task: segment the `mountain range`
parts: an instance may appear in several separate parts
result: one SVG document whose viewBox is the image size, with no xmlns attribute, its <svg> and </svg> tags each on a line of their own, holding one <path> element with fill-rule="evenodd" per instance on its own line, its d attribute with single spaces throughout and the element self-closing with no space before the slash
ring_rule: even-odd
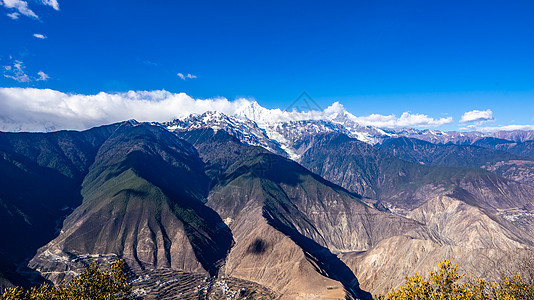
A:
<svg viewBox="0 0 534 300">
<path fill-rule="evenodd" d="M 407 275 L 429 272 L 440 259 L 448 258 L 470 270 L 482 270 L 484 259 L 497 258 L 521 249 L 530 249 L 534 242 L 534 131 L 499 132 L 490 134 L 408 129 L 382 129 L 360 125 L 350 115 L 339 112 L 324 116 L 292 120 L 276 118 L 267 110 L 253 105 L 230 116 L 219 112 L 205 112 L 164 123 L 127 121 L 80 131 L 63 131 L 47 133 L 0 133 L 0 234 L 4 241 L 0 246 L 0 285 L 27 285 L 45 281 L 56 283 L 76 276 L 90 261 L 97 260 L 105 264 L 123 258 L 127 263 L 136 294 L 146 298 L 159 298 L 165 285 L 191 286 L 191 297 L 203 293 L 198 287 L 205 285 L 207 295 L 221 289 L 226 296 L 239 297 L 231 288 L 222 289 L 230 281 L 236 290 L 248 288 L 283 299 L 366 299 L 399 286 Z"/>
</svg>

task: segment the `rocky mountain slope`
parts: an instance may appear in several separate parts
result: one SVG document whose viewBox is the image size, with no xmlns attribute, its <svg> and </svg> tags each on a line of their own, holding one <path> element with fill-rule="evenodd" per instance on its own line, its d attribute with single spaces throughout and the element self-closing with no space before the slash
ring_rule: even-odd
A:
<svg viewBox="0 0 534 300">
<path fill-rule="evenodd" d="M 366 196 L 368 202 L 424 224 L 434 239 L 395 237 L 384 240 L 373 248 L 363 252 L 345 252 L 340 256 L 345 263 L 354 270 L 363 287 L 373 291 L 385 291 L 400 285 L 404 275 L 431 272 L 428 266 L 434 264 L 442 258 L 449 258 L 462 265 L 465 269 L 475 271 L 480 268 L 479 262 L 498 253 L 508 252 L 518 248 L 531 247 L 534 240 L 532 233 L 533 215 L 532 186 L 509 180 L 481 169 L 452 167 L 434 167 L 404 161 L 359 141 L 340 134 L 323 134 L 303 142 L 308 150 L 302 156 L 301 164 L 323 177 Z"/>
<path fill-rule="evenodd" d="M 362 203 L 359 197 L 325 180 L 292 161 L 257 147 L 245 145 L 224 131 L 202 130 L 187 131 L 183 136 L 193 144 L 187 142 L 160 126 L 144 123 L 126 122 L 97 130 L 102 138 L 97 140 L 86 132 L 64 132 L 69 139 L 92 140 L 94 147 L 76 148 L 77 157 L 87 158 L 84 164 L 73 164 L 74 159 L 59 160 L 64 152 L 51 152 L 49 145 L 32 151 L 30 146 L 21 147 L 42 165 L 51 166 L 38 170 L 49 182 L 23 174 L 11 173 L 28 179 L 28 190 L 47 190 L 46 183 L 57 192 L 58 186 L 74 190 L 64 197 L 73 201 L 66 212 L 53 218 L 60 232 L 45 236 L 33 249 L 46 243 L 28 263 L 28 267 L 54 283 L 72 277 L 92 258 L 107 262 L 123 257 L 132 272 L 141 274 L 153 270 L 170 268 L 214 277 L 229 276 L 259 283 L 289 299 L 317 295 L 356 298 L 371 298 L 369 294 L 360 289 L 356 276 L 335 254 L 344 251 L 363 251 L 391 236 L 404 235 L 426 238 L 429 233 L 415 221 L 381 212 Z M 50 204 L 55 195 L 37 194 L 33 201 Z M 5 249 L 14 253 L 24 243 L 8 235 L 12 249 Z M 65 173 L 55 177 L 49 174 L 55 167 Z M 14 200 L 21 194 L 20 189 L 11 189 Z M 19 163 L 18 167 L 27 171 L 32 169 Z M 21 142 L 6 143 L 5 149 Z M 10 223 L 5 228 L 15 231 Z M 13 214 L 13 210 L 7 210 L 2 213 Z M 22 204 L 13 200 L 18 209 Z M 35 229 L 30 221 L 29 230 Z"/>
<path fill-rule="evenodd" d="M 375 269 L 364 257 L 373 257 L 391 242 L 397 247 L 418 253 L 421 245 L 426 244 L 434 250 L 417 254 L 422 261 L 415 270 L 430 271 L 429 266 L 446 257 L 474 265 L 476 261 L 496 248 L 500 251 L 508 251 L 515 247 L 531 246 L 533 238 L 529 233 L 532 227 L 532 188 L 506 179 L 481 169 L 450 167 L 433 167 L 405 161 L 383 152 L 367 144 L 338 133 L 316 134 L 302 134 L 302 138 L 293 143 L 295 151 L 301 155 L 300 163 L 319 174 L 330 180 L 369 197 L 363 200 L 383 210 L 388 210 L 405 215 L 425 225 L 431 237 L 419 238 L 390 237 L 364 251 L 343 250 L 339 255 L 353 271 L 360 280 L 362 286 L 375 292 L 384 291 L 401 283 L 403 277 L 395 273 L 395 279 L 384 274 L 392 274 L 387 263 Z M 491 151 L 477 147 L 467 147 L 466 153 L 479 164 L 493 160 L 517 158 L 513 154 Z M 400 267 L 399 272 L 404 275 L 413 274 L 413 262 L 406 253 L 398 255 L 392 253 L 394 246 L 388 254 Z M 453 152 L 450 157 L 450 162 L 461 161 Z M 446 207 L 452 211 L 448 215 L 441 212 Z M 423 211 L 425 215 L 432 214 L 431 218 L 419 217 Z M 449 219 L 453 215 L 458 215 L 457 219 Z M 321 173 L 317 165 L 321 166 L 320 170 L 329 171 Z M 477 151 L 487 154 L 483 157 Z"/>
<path fill-rule="evenodd" d="M 225 269 L 228 275 L 244 278 L 251 278 L 275 290 L 282 290 L 286 294 L 310 297 L 315 294 L 325 294 L 336 285 L 321 278 L 320 274 L 340 282 L 346 290 L 359 294 L 357 280 L 352 271 L 339 260 L 335 253 L 350 251 L 363 251 L 371 248 L 381 240 L 392 236 L 405 235 L 416 237 L 428 237 L 428 233 L 418 223 L 373 209 L 361 202 L 359 198 L 315 175 L 294 162 L 259 149 L 244 145 L 225 133 L 208 130 L 196 130 L 180 134 L 197 148 L 209 169 L 220 169 L 212 174 L 214 185 L 207 204 L 220 214 L 232 230 L 236 243 L 229 255 Z M 287 287 L 279 284 L 272 286 L 274 278 L 282 278 Z M 222 157 L 220 153 L 234 153 L 236 156 Z M 286 257 L 283 253 L 294 253 L 299 255 Z M 262 266 L 260 271 L 256 269 L 258 265 Z M 295 252 L 300 247 L 303 251 Z"/>
</svg>

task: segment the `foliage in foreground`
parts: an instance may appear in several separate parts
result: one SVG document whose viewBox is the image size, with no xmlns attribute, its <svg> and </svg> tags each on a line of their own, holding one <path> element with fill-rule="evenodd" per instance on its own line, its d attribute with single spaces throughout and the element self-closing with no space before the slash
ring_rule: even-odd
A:
<svg viewBox="0 0 534 300">
<path fill-rule="evenodd" d="M 46 299 L 71 300 L 106 300 L 123 299 L 129 296 L 131 289 L 127 282 L 124 270 L 126 265 L 122 259 L 110 265 L 112 266 L 106 271 L 101 271 L 99 267 L 98 263 L 93 263 L 86 268 L 83 273 L 75 277 L 68 283 L 55 286 L 42 285 L 38 287 L 34 287 L 24 292 L 20 287 L 6 289 L 0 296 L 0 300 L 42 300 Z"/>
<path fill-rule="evenodd" d="M 450 260 L 443 260 L 439 265 L 439 269 L 431 273 L 429 279 L 424 279 L 418 274 L 412 277 L 405 277 L 406 281 L 405 285 L 385 296 L 381 295 L 377 299 L 388 300 L 446 300 L 474 299 L 477 300 L 487 299 L 498 300 L 513 300 L 534 299 L 534 285 L 525 282 L 519 273 L 511 278 L 504 278 L 490 284 L 480 279 L 474 279 L 469 282 L 460 284 L 458 281 L 464 277 L 466 273 L 459 273 L 457 269 L 457 265 L 453 266 Z"/>
</svg>

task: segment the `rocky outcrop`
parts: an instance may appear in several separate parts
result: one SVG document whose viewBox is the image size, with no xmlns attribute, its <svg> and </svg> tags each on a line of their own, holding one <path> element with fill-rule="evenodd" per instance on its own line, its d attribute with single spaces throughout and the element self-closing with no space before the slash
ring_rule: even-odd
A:
<svg viewBox="0 0 534 300">
<path fill-rule="evenodd" d="M 445 196 L 441 196 L 430 200 L 421 206 L 408 213 L 407 217 L 418 221 L 426 225 L 426 226 L 441 244 L 458 246 L 471 249 L 484 248 L 496 248 L 504 250 L 509 250 L 529 244 L 529 241 L 523 239 L 515 234 L 504 222 L 500 222 L 493 216 L 488 215 L 485 211 L 477 207 L 469 205 L 462 201 Z"/>
<path fill-rule="evenodd" d="M 402 236 L 397 236 L 382 241 L 379 245 L 368 251 L 360 253 L 345 253 L 339 256 L 354 272 L 359 279 L 361 287 L 369 291 L 374 295 L 384 294 L 403 285 L 407 276 L 414 276 L 416 273 L 426 277 L 433 271 L 441 260 L 448 259 L 459 266 L 459 271 L 466 271 L 471 276 L 477 276 L 490 280 L 492 274 L 482 272 L 482 270 L 487 271 L 490 264 L 497 261 L 501 257 L 514 251 L 503 250 L 495 248 L 478 248 L 474 249 L 451 245 L 443 245 L 429 240 L 413 239 Z"/>
<path fill-rule="evenodd" d="M 434 269 L 438 262 L 445 258 L 450 260 L 459 265 L 462 271 L 466 271 L 473 276 L 481 276 L 486 279 L 488 275 L 481 272 L 487 268 L 486 264 L 521 248 L 527 247 L 532 244 L 516 233 L 510 224 L 504 224 L 493 216 L 489 215 L 481 209 L 452 198 L 444 196 L 432 199 L 420 207 L 410 212 L 408 216 L 426 225 L 433 235 L 434 239 L 422 239 L 403 236 L 397 236 L 382 240 L 379 244 L 367 251 L 361 252 L 344 253 L 339 256 L 351 268 L 359 279 L 362 287 L 374 294 L 386 293 L 393 288 L 397 288 L 404 283 L 404 276 L 412 276 L 418 273 L 426 276 Z"/>
</svg>

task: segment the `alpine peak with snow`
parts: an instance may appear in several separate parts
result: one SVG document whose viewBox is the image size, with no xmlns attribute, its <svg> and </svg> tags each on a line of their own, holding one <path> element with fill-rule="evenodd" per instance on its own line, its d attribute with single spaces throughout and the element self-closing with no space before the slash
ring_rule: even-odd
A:
<svg viewBox="0 0 534 300">
<path fill-rule="evenodd" d="M 170 130 L 186 131 L 202 128 L 210 128 L 214 130 L 224 130 L 246 144 L 256 146 L 260 146 L 270 151 L 298 161 L 299 156 L 293 145 L 301 139 L 322 133 L 339 132 L 374 145 L 386 137 L 391 135 L 382 130 L 371 126 L 362 126 L 357 123 L 354 116 L 346 111 L 340 103 L 335 103 L 323 111 L 309 111 L 303 112 L 274 109 L 267 109 L 261 106 L 254 100 L 239 108 L 231 117 L 220 112 L 210 111 L 199 114 L 192 114 L 187 117 L 163 124 Z"/>
<path fill-rule="evenodd" d="M 299 151 L 293 146 L 301 140 L 323 133 L 338 132 L 372 145 L 378 144 L 388 138 L 405 137 L 418 139 L 438 144 L 471 145 L 484 138 L 498 138 L 516 142 L 528 141 L 534 139 L 534 130 L 499 131 L 490 133 L 485 133 L 476 131 L 464 132 L 453 131 L 447 132 L 439 130 L 408 128 L 380 128 L 369 125 L 365 126 L 358 123 L 358 118 L 345 110 L 342 104 L 336 102 L 322 111 L 292 111 L 276 109 L 268 109 L 261 106 L 255 101 L 247 101 L 231 115 L 227 115 L 221 112 L 213 111 L 190 115 L 186 117 L 163 123 L 169 130 L 184 131 L 206 128 L 225 131 L 244 143 L 253 146 L 260 146 L 270 151 L 298 161 L 300 157 Z"/>
</svg>

